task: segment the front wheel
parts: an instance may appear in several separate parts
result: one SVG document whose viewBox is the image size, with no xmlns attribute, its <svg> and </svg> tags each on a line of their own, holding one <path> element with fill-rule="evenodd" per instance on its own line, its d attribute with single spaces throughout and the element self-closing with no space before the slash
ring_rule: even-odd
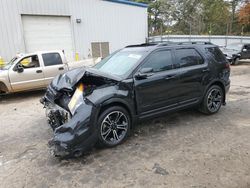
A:
<svg viewBox="0 0 250 188">
<path fill-rule="evenodd" d="M 238 65 L 239 63 L 239 58 L 235 58 L 233 61 L 233 65 Z"/>
<path fill-rule="evenodd" d="M 103 112 L 101 114 L 98 120 L 98 144 L 102 146 L 108 147 L 112 147 L 117 145 L 123 142 L 127 137 L 128 136 L 131 124 L 131 120 L 129 115 L 127 111 L 122 107 L 118 106 L 114 106 L 107 109 Z"/>
<path fill-rule="evenodd" d="M 204 96 L 203 101 L 200 108 L 200 111 L 206 114 L 213 114 L 218 112 L 221 107 L 223 100 L 224 95 L 223 92 L 222 88 L 217 85 L 214 85 L 210 87 L 206 93 L 205 98 Z"/>
</svg>

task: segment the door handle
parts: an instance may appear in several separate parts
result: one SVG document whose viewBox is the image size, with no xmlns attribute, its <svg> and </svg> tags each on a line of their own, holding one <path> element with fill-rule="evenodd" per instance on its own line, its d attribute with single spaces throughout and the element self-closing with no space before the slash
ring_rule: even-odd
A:
<svg viewBox="0 0 250 188">
<path fill-rule="evenodd" d="M 167 80 L 175 78 L 177 75 L 167 75 L 165 78 L 165 80 Z"/>
<path fill-rule="evenodd" d="M 64 70 L 64 68 L 63 67 L 59 67 L 58 70 Z"/>
<path fill-rule="evenodd" d="M 37 70 L 36 73 L 42 73 L 42 70 Z"/>
<path fill-rule="evenodd" d="M 206 68 L 201 71 L 203 72 L 209 72 L 211 70 L 208 68 Z"/>
</svg>

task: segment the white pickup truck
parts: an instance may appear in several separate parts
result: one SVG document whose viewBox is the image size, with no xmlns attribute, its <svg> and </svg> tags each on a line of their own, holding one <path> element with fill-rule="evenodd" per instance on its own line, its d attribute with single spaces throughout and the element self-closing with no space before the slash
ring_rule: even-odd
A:
<svg viewBox="0 0 250 188">
<path fill-rule="evenodd" d="M 76 62 L 72 63 L 68 63 L 63 52 L 61 51 L 46 51 L 38 52 L 27 54 L 18 55 L 9 62 L 0 68 L 0 93 L 9 93 L 46 88 L 47 86 L 56 75 L 63 73 L 71 69 L 84 66 L 82 63 Z"/>
</svg>

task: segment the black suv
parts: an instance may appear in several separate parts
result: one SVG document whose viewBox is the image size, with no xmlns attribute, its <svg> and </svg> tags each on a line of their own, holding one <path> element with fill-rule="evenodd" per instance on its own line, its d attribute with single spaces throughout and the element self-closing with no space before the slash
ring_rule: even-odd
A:
<svg viewBox="0 0 250 188">
<path fill-rule="evenodd" d="M 228 60 L 232 65 L 237 65 L 239 64 L 239 60 L 246 59 L 250 59 L 250 44 L 234 43 L 227 45 L 222 51 Z"/>
<path fill-rule="evenodd" d="M 57 76 L 48 87 L 46 94 L 41 100 L 47 109 L 48 122 L 54 131 L 54 138 L 49 142 L 57 156 L 79 156 L 84 151 L 97 144 L 108 147 L 117 145 L 124 141 L 137 121 L 175 111 L 192 107 L 196 107 L 202 112 L 206 114 L 214 114 L 220 109 L 221 105 L 225 104 L 226 94 L 230 86 L 230 67 L 225 57 L 216 45 L 204 42 L 197 42 L 193 43 L 156 43 L 128 46 L 110 55 L 92 68 L 81 68 L 72 70 L 64 74 Z"/>
</svg>

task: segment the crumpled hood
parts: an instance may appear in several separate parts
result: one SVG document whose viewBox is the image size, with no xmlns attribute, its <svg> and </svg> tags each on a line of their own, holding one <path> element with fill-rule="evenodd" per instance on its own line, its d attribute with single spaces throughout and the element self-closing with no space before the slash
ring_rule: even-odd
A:
<svg viewBox="0 0 250 188">
<path fill-rule="evenodd" d="M 84 75 L 88 74 L 93 75 L 99 77 L 101 77 L 116 81 L 121 81 L 121 79 L 122 78 L 118 77 L 104 73 L 96 69 L 92 68 L 88 68 L 84 67 L 85 68 L 77 68 L 69 71 L 63 74 L 56 76 L 53 80 L 51 84 L 52 84 L 53 88 L 57 90 L 58 91 L 62 90 L 66 90 L 70 91 L 74 90 L 74 87 Z"/>
</svg>

